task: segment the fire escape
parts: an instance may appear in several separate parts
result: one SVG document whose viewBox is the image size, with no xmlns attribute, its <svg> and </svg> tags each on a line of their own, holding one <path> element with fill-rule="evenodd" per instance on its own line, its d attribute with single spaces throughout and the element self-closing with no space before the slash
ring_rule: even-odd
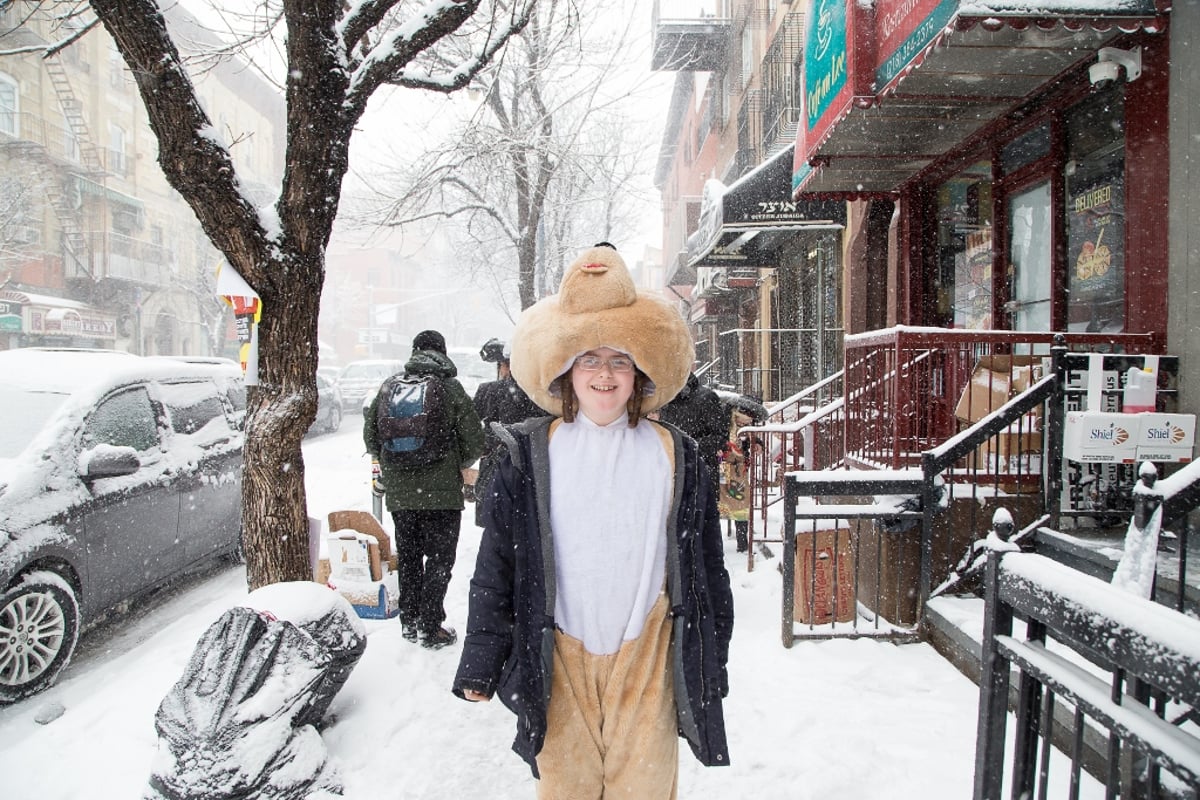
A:
<svg viewBox="0 0 1200 800">
<path fill-rule="evenodd" d="M 23 127 L 21 136 L 7 146 L 42 166 L 49 179 L 44 182 L 45 197 L 56 216 L 60 230 L 65 278 L 69 281 L 83 279 L 90 282 L 95 280 L 89 240 L 85 231 L 78 185 L 68 169 L 85 178 L 103 181 L 105 170 L 99 151 L 94 144 L 80 102 L 73 91 L 67 72 L 58 55 L 42 61 L 68 126 L 65 138 L 43 119 L 29 120 Z"/>
</svg>

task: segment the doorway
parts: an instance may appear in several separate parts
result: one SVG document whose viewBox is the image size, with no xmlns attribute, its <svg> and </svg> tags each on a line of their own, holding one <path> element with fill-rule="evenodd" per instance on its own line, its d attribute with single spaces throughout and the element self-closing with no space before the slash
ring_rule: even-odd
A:
<svg viewBox="0 0 1200 800">
<path fill-rule="evenodd" d="M 1004 309 L 1008 312 L 1011 329 L 1017 331 L 1052 331 L 1052 302 L 1053 248 L 1051 186 L 1049 180 L 1042 180 L 1008 195 L 1004 202 L 1008 233 L 1008 279 L 1009 299 Z"/>
</svg>

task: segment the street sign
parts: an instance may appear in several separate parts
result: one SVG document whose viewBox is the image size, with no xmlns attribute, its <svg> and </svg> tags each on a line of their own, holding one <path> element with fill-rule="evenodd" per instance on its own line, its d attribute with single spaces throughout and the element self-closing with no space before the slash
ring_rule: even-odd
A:
<svg viewBox="0 0 1200 800">
<path fill-rule="evenodd" d="M 386 343 L 388 340 L 388 329 L 384 328 L 364 328 L 358 330 L 358 344 L 375 344 Z"/>
</svg>

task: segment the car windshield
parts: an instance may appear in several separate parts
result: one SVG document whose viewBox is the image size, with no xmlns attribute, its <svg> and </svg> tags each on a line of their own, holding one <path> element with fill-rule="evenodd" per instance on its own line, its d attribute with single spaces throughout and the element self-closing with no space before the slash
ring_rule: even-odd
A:
<svg viewBox="0 0 1200 800">
<path fill-rule="evenodd" d="M 338 380 L 364 380 L 377 381 L 381 383 L 396 371 L 391 364 L 351 364 L 346 366 L 340 375 Z"/>
<path fill-rule="evenodd" d="M 0 425 L 0 458 L 13 458 L 19 455 L 44 426 L 46 422 L 68 397 L 65 393 L 50 392 L 20 387 L 0 386 L 0 407 L 5 410 L 4 424 Z"/>
</svg>

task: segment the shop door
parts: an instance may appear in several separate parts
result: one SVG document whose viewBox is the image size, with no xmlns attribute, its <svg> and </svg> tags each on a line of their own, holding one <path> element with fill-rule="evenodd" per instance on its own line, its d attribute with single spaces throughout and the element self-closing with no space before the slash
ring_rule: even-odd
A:
<svg viewBox="0 0 1200 800">
<path fill-rule="evenodd" d="M 1007 197 L 1005 203 L 1008 228 L 1008 263 L 1009 300 L 1006 306 L 1012 331 L 1052 331 L 1051 309 L 1053 249 L 1051 215 L 1051 185 L 1047 179 L 1015 191 Z"/>
</svg>

